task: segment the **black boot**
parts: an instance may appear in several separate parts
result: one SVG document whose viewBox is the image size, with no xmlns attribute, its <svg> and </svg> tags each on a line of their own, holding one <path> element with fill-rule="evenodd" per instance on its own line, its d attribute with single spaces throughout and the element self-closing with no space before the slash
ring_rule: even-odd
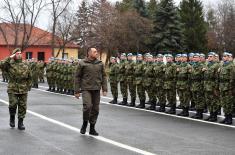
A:
<svg viewBox="0 0 235 155">
<path fill-rule="evenodd" d="M 112 104 L 117 104 L 117 97 L 114 97 Z"/>
<path fill-rule="evenodd" d="M 209 120 L 209 121 L 214 122 L 218 121 L 217 120 L 217 112 L 213 112 L 212 115 L 212 116 Z"/>
<path fill-rule="evenodd" d="M 123 98 L 123 101 L 118 104 L 120 105 L 127 105 L 127 98 Z"/>
<path fill-rule="evenodd" d="M 140 100 L 140 104 L 137 106 L 135 107 L 138 108 L 144 109 L 145 107 L 145 100 Z"/>
<path fill-rule="evenodd" d="M 159 109 L 156 111 L 161 112 L 165 112 L 165 104 L 161 104 Z"/>
<path fill-rule="evenodd" d="M 131 102 L 129 106 L 131 107 L 135 107 L 135 100 L 137 99 L 133 98 L 132 97 Z"/>
<path fill-rule="evenodd" d="M 18 129 L 21 130 L 25 130 L 25 127 L 23 123 L 23 118 L 19 118 L 18 123 Z"/>
<path fill-rule="evenodd" d="M 68 91 L 66 93 L 67 95 L 71 95 L 71 90 L 69 88 Z"/>
<path fill-rule="evenodd" d="M 172 104 L 174 105 L 171 105 L 171 109 L 167 112 L 165 113 L 170 114 L 176 114 L 176 105 Z"/>
<path fill-rule="evenodd" d="M 9 108 L 10 118 L 10 124 L 9 122 L 10 127 L 14 128 L 15 126 L 15 119 L 16 109 L 14 108 Z"/>
<path fill-rule="evenodd" d="M 185 114 L 185 107 L 182 107 L 183 110 L 178 114 L 176 115 L 180 116 L 184 116 Z"/>
<path fill-rule="evenodd" d="M 80 128 L 80 132 L 81 134 L 85 134 L 86 133 L 86 129 L 88 124 L 88 121 L 83 121 L 83 124 L 81 130 Z"/>
<path fill-rule="evenodd" d="M 199 109 L 197 110 L 196 111 L 196 115 L 192 116 L 192 118 L 198 119 L 202 119 L 203 117 L 203 109 Z"/>
<path fill-rule="evenodd" d="M 203 113 L 208 113 L 208 108 L 206 104 L 203 110 Z"/>
<path fill-rule="evenodd" d="M 51 91 L 51 87 L 49 85 L 49 89 L 47 89 L 47 91 Z"/>
<path fill-rule="evenodd" d="M 53 87 L 52 92 L 55 92 L 55 87 Z"/>
<path fill-rule="evenodd" d="M 195 108 L 195 102 L 191 101 L 191 105 L 189 109 L 189 110 L 193 111 L 197 110 Z"/>
<path fill-rule="evenodd" d="M 177 109 L 183 109 L 183 106 L 180 104 L 178 107 L 177 105 Z"/>
<path fill-rule="evenodd" d="M 206 121 L 210 121 L 211 120 L 213 116 L 213 112 L 210 112 L 210 114 L 208 118 L 204 119 Z"/>
<path fill-rule="evenodd" d="M 97 136 L 100 135 L 96 132 L 95 128 L 95 124 L 90 124 L 90 130 L 89 134 L 92 135 Z"/>
<path fill-rule="evenodd" d="M 146 108 L 148 110 L 156 110 L 156 101 L 152 101 L 150 107 Z"/>
<path fill-rule="evenodd" d="M 66 94 L 67 94 L 67 89 L 64 89 L 65 90 L 61 93 Z"/>
<path fill-rule="evenodd" d="M 221 115 L 221 107 L 220 105 L 217 111 L 217 115 Z"/>
<path fill-rule="evenodd" d="M 228 114 L 227 117 L 227 121 L 225 121 L 225 124 L 230 125 L 231 125 L 233 121 L 232 120 L 232 114 Z"/>
</svg>

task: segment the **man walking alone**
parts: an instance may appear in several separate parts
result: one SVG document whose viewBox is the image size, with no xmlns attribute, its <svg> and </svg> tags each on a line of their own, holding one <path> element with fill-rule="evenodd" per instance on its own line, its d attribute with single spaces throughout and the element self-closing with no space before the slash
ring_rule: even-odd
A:
<svg viewBox="0 0 235 155">
<path fill-rule="evenodd" d="M 98 60 L 99 54 L 96 48 L 88 48 L 87 53 L 87 57 L 79 62 L 75 75 L 75 96 L 78 100 L 80 96 L 80 93 L 82 93 L 83 109 L 83 123 L 82 127 L 80 131 L 81 135 L 86 133 L 86 129 L 89 121 L 90 125 L 90 130 L 89 134 L 91 135 L 98 136 L 98 134 L 95 129 L 95 124 L 96 124 L 99 112 L 100 96 L 100 89 L 105 97 L 107 93 L 107 82 L 105 70 L 104 66 L 102 62 L 103 61 Z"/>
</svg>

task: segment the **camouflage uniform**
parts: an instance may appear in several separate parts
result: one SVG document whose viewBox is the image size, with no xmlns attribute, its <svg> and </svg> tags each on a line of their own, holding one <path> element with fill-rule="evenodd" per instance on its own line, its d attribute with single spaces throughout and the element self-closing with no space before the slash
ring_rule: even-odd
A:
<svg viewBox="0 0 235 155">
<path fill-rule="evenodd" d="M 202 115 L 204 107 L 205 107 L 203 99 L 204 99 L 204 95 L 202 89 L 203 91 L 203 74 L 202 70 L 203 66 L 201 63 L 197 62 L 195 62 L 191 68 L 190 78 L 191 82 L 191 89 L 190 87 L 192 94 L 192 99 L 195 103 L 196 110 L 197 112 L 195 116 L 193 116 L 193 118 L 200 119 L 204 116 Z"/>
<path fill-rule="evenodd" d="M 109 79 L 111 90 L 111 94 L 112 92 L 113 100 L 109 103 L 116 104 L 117 104 L 118 92 L 118 80 L 117 78 L 118 74 L 117 76 L 118 69 L 118 65 L 116 61 L 115 63 L 111 64 L 109 70 Z"/>
<path fill-rule="evenodd" d="M 169 104 L 171 108 L 169 112 L 166 113 L 175 114 L 176 104 L 176 65 L 172 62 L 167 62 L 166 66 L 165 64 L 164 72 L 165 70 L 164 79 L 164 86 L 163 86 L 165 93 L 165 97 L 166 97 Z"/>
<path fill-rule="evenodd" d="M 39 71 L 38 64 L 37 62 L 31 62 L 30 65 L 31 71 L 32 69 L 32 74 L 33 88 L 38 88 L 38 79 L 39 73 L 38 75 Z"/>
<path fill-rule="evenodd" d="M 165 112 L 166 99 L 165 96 L 163 87 L 164 83 L 163 79 L 164 75 L 164 63 L 162 62 L 157 62 L 154 66 L 154 75 L 155 79 L 156 95 L 157 99 L 158 97 L 158 102 L 160 106 L 159 112 Z"/>
<path fill-rule="evenodd" d="M 147 63 L 144 68 L 144 83 L 145 89 L 149 97 L 149 99 L 151 106 L 148 108 L 146 109 L 151 110 L 155 110 L 156 108 L 156 102 L 155 87 L 153 83 L 154 79 L 154 69 L 153 71 L 154 66 L 152 62 L 147 62 Z"/>
<path fill-rule="evenodd" d="M 135 63 L 132 61 L 128 61 L 128 62 L 125 67 L 126 70 L 125 71 L 126 78 L 129 91 L 130 92 L 131 100 L 130 106 L 133 106 L 131 107 L 135 106 L 136 94 L 136 86 L 135 82 L 134 69 Z"/>
<path fill-rule="evenodd" d="M 30 68 L 26 63 L 22 62 L 22 60 L 15 60 L 10 58 L 6 58 L 1 65 L 8 69 L 7 70 L 9 77 L 9 82 L 7 92 L 8 92 L 9 102 L 9 113 L 10 111 L 11 120 L 13 119 L 14 121 L 17 108 L 18 106 L 18 117 L 19 119 L 18 128 L 21 129 L 19 126 L 23 125 L 23 119 L 25 118 L 27 106 L 27 95 L 29 90 L 30 90 L 32 82 L 32 76 Z M 10 126 L 13 127 L 15 126 Z"/>
<path fill-rule="evenodd" d="M 44 84 L 44 73 L 45 63 L 42 61 L 38 63 L 38 73 L 40 82 L 43 82 Z"/>
<path fill-rule="evenodd" d="M 190 96 L 189 78 L 189 72 L 190 66 L 187 62 L 183 62 L 178 66 L 177 71 L 177 81 L 176 85 L 179 98 L 180 102 L 180 104 L 183 110 L 179 115 L 180 116 L 187 116 L 189 115 L 188 110 L 189 110 Z"/>
<path fill-rule="evenodd" d="M 120 103 L 118 104 L 122 105 L 127 105 L 127 99 L 128 95 L 127 88 L 127 82 L 125 73 L 126 67 L 127 62 L 125 61 L 121 61 L 118 66 L 118 80 L 120 83 L 121 95 L 122 93 L 123 101 Z"/>
<path fill-rule="evenodd" d="M 46 74 L 47 80 L 49 87 L 48 91 L 52 91 L 54 84 L 53 86 L 53 81 L 54 83 L 52 76 L 53 78 L 53 61 L 51 61 L 51 62 L 47 64 L 46 69 Z"/>
<path fill-rule="evenodd" d="M 135 74 L 135 82 L 137 89 L 138 96 L 140 101 L 140 105 L 137 106 L 137 108 L 145 108 L 145 103 L 146 97 L 144 84 L 143 81 L 144 83 L 143 73 L 145 65 L 142 61 L 140 61 L 136 63 L 134 71 L 135 71 L 134 76 Z"/>
<path fill-rule="evenodd" d="M 217 63 L 213 62 L 208 62 L 206 69 L 204 73 L 204 86 L 205 98 L 208 109 L 209 107 L 210 114 L 209 118 L 205 120 L 212 121 L 217 121 L 217 114 L 219 106 L 218 103 L 218 94 L 219 96 L 218 89 L 218 81 L 216 77 L 218 76 L 218 71 L 219 67 Z"/>
<path fill-rule="evenodd" d="M 232 117 L 233 103 L 233 99 L 232 92 L 234 85 L 234 64 L 231 62 L 224 62 L 223 66 L 220 69 L 219 76 L 219 80 L 220 100 L 221 104 L 223 108 L 223 110 L 225 114 L 225 119 L 222 123 L 228 124 L 232 124 Z"/>
</svg>

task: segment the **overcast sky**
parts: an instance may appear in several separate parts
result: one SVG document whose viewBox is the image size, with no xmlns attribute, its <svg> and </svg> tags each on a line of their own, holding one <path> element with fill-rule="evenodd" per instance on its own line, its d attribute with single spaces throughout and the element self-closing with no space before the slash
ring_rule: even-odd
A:
<svg viewBox="0 0 235 155">
<path fill-rule="evenodd" d="M 38 21 L 36 25 L 41 28 L 45 30 L 48 30 L 49 29 L 50 21 L 48 17 L 48 12 L 44 11 L 43 11 L 40 16 Z M 210 5 L 211 6 L 217 6 L 217 3 L 220 3 L 218 2 L 223 0 L 201 0 L 206 7 Z M 75 6 L 77 3 L 77 5 L 76 8 L 78 5 L 78 3 L 82 1 L 83 0 L 74 0 L 75 2 Z M 176 5 L 178 6 L 181 0 L 174 0 Z M 115 3 L 117 1 L 122 1 L 120 0 L 108 0 L 111 2 Z M 91 1 L 93 0 L 89 0 Z M 148 1 L 150 0 L 146 0 Z"/>
</svg>

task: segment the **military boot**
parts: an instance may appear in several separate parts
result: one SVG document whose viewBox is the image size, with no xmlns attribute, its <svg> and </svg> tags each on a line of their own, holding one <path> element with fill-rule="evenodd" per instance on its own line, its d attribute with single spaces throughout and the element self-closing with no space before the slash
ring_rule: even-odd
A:
<svg viewBox="0 0 235 155">
<path fill-rule="evenodd" d="M 177 114 L 179 116 L 188 116 L 189 115 L 188 110 L 188 108 L 182 107 L 182 109 L 181 113 Z"/>
<path fill-rule="evenodd" d="M 161 104 L 159 109 L 156 111 L 161 112 L 165 112 L 165 105 L 163 104 Z"/>
<path fill-rule="evenodd" d="M 210 120 L 213 116 L 213 112 L 210 112 L 210 114 L 208 118 L 204 119 L 206 121 L 210 121 Z"/>
<path fill-rule="evenodd" d="M 51 91 L 51 87 L 49 85 L 49 89 L 47 89 L 47 91 Z"/>
<path fill-rule="evenodd" d="M 132 97 L 131 102 L 129 105 L 131 107 L 135 107 L 135 100 L 137 99 L 133 98 Z"/>
<path fill-rule="evenodd" d="M 189 109 L 189 110 L 193 111 L 197 110 L 195 108 L 195 102 L 191 101 L 191 105 Z"/>
<path fill-rule="evenodd" d="M 227 117 L 227 122 L 226 120 L 225 124 L 230 125 L 233 123 L 232 114 L 228 114 Z"/>
<path fill-rule="evenodd" d="M 66 94 L 67 94 L 67 89 L 64 89 L 65 90 L 61 93 Z"/>
<path fill-rule="evenodd" d="M 209 121 L 214 122 L 218 121 L 217 120 L 217 112 L 213 112 L 212 115 L 212 116 L 209 120 Z"/>
<path fill-rule="evenodd" d="M 114 97 L 112 104 L 117 104 L 117 97 Z"/>
<path fill-rule="evenodd" d="M 18 121 L 18 129 L 21 130 L 25 130 L 25 127 L 23 123 L 23 118 L 19 118 Z"/>
<path fill-rule="evenodd" d="M 206 104 L 203 111 L 203 113 L 208 113 L 208 108 Z"/>
<path fill-rule="evenodd" d="M 177 106 L 177 109 L 183 109 L 183 106 L 181 104 Z"/>
<path fill-rule="evenodd" d="M 89 134 L 94 136 L 98 136 L 99 135 L 96 131 L 95 128 L 95 124 L 90 124 L 90 130 Z"/>
<path fill-rule="evenodd" d="M 172 105 L 171 106 L 171 107 L 169 111 L 165 113 L 170 114 L 176 114 L 176 105 L 174 104 Z"/>
<path fill-rule="evenodd" d="M 192 116 L 192 118 L 197 119 L 202 119 L 203 117 L 203 109 L 199 109 L 197 110 L 196 111 L 196 115 Z"/>
<path fill-rule="evenodd" d="M 150 107 L 146 108 L 148 110 L 156 110 L 156 101 L 152 101 Z"/>
<path fill-rule="evenodd" d="M 9 108 L 10 118 L 10 124 L 9 122 L 10 127 L 14 128 L 15 126 L 15 119 L 16 109 L 14 108 Z"/>
<path fill-rule="evenodd" d="M 221 115 L 221 107 L 220 105 L 217 111 L 217 115 Z"/>
<path fill-rule="evenodd" d="M 185 113 L 181 116 L 188 117 L 189 115 L 189 107 L 186 107 L 185 109 Z"/>
<path fill-rule="evenodd" d="M 88 121 L 83 121 L 83 122 L 80 132 L 81 134 L 85 134 L 86 133 L 86 129 L 88 124 Z"/>
<path fill-rule="evenodd" d="M 145 107 L 145 100 L 140 100 L 140 104 L 137 106 L 135 107 L 138 108 L 144 109 Z"/>
<path fill-rule="evenodd" d="M 127 98 L 123 98 L 123 101 L 118 104 L 121 105 L 127 105 L 128 103 L 127 102 Z"/>
</svg>

